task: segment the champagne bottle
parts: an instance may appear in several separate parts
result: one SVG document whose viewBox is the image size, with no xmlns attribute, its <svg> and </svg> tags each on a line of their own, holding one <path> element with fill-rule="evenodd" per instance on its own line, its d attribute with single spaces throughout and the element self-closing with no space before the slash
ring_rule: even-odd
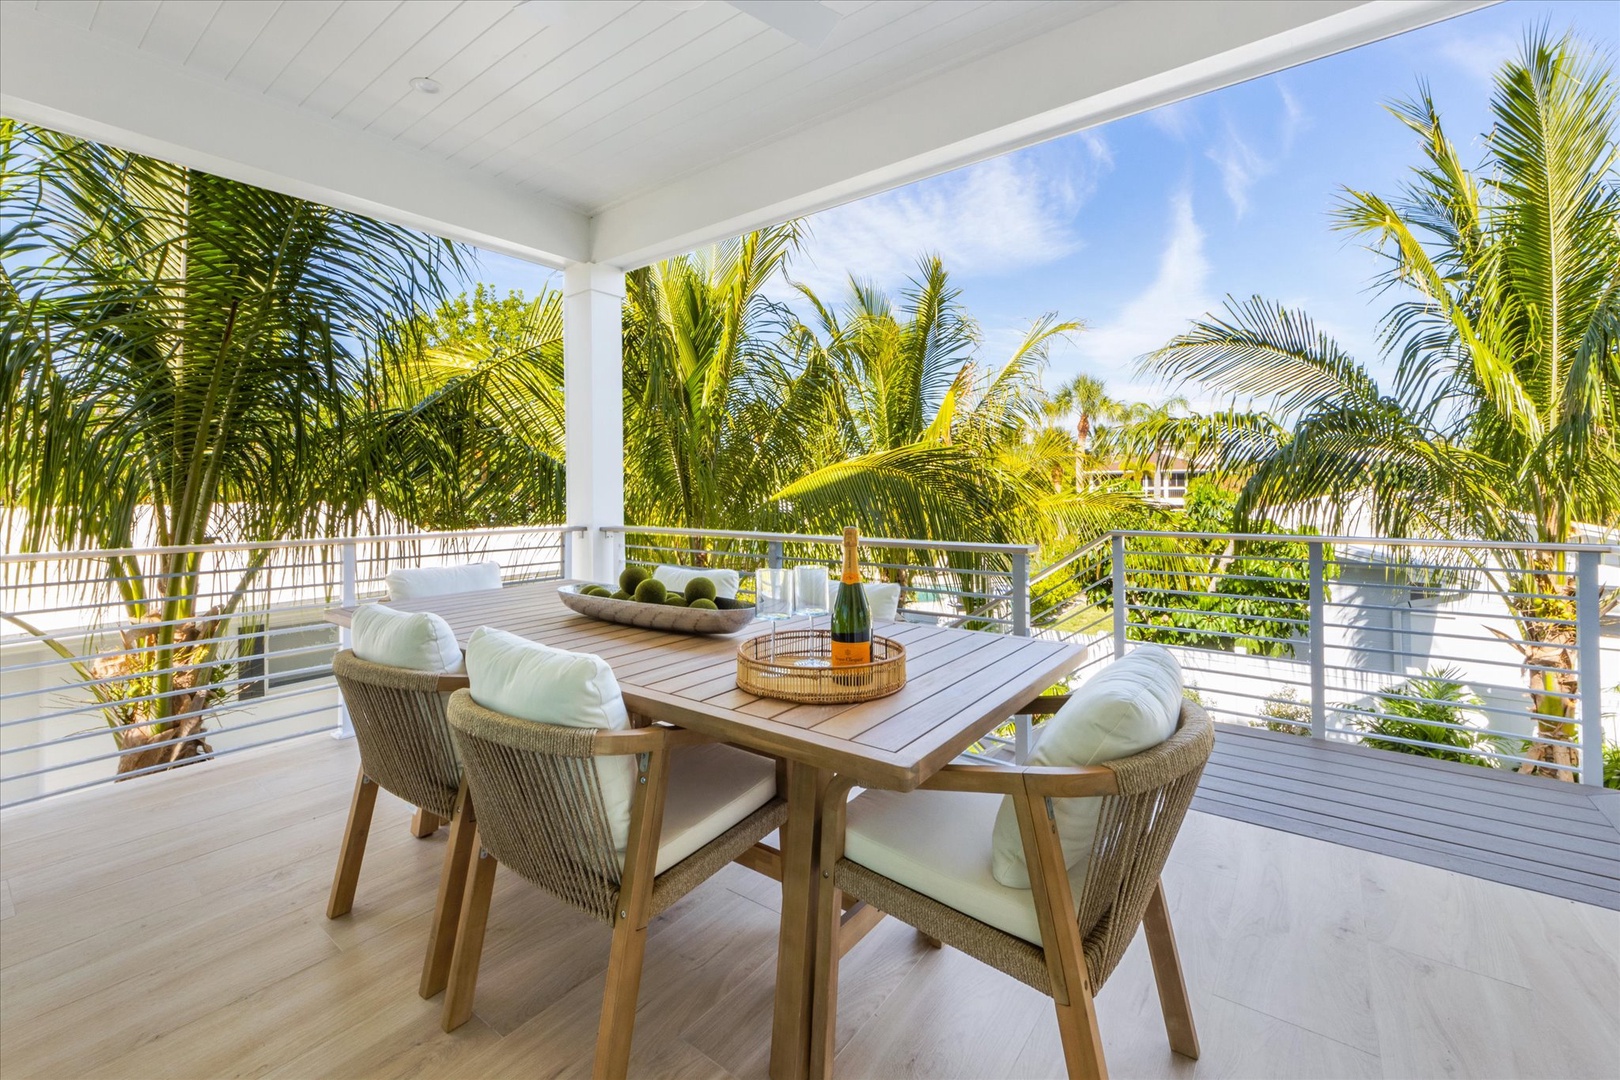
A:
<svg viewBox="0 0 1620 1080">
<path fill-rule="evenodd" d="M 872 654 L 872 634 L 870 612 L 859 569 L 857 551 L 857 529 L 850 527 L 844 530 L 843 545 L 843 569 L 831 616 L 831 662 L 834 667 L 870 663 Z"/>
</svg>

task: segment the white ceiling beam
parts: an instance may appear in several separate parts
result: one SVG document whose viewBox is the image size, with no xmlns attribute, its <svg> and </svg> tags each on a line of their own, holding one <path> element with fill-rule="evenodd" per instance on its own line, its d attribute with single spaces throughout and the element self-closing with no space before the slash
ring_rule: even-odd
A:
<svg viewBox="0 0 1620 1080">
<path fill-rule="evenodd" d="M 726 158 L 662 187 L 600 211 L 592 221 L 592 260 L 631 268 L 747 231 L 813 212 L 1036 143 L 1345 50 L 1485 6 L 1495 0 L 1251 0 L 1134 2 L 1108 7 L 1060 28 L 911 85 L 893 94 Z"/>
<path fill-rule="evenodd" d="M 256 94 L 201 79 L 148 54 L 112 47 L 85 31 L 39 14 L 22 3 L 6 2 L 0 44 L 0 112 L 14 118 L 296 196 L 552 266 L 588 258 L 588 217 L 505 183 L 489 180 L 362 132 L 351 131 Z"/>
</svg>

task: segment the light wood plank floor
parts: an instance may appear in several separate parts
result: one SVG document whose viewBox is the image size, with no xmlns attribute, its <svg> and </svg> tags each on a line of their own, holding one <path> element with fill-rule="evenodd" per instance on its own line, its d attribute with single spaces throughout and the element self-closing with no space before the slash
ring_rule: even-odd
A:
<svg viewBox="0 0 1620 1080">
<path fill-rule="evenodd" d="M 438 1005 L 414 993 L 444 838 L 410 839 L 405 806 L 381 801 L 353 915 L 328 922 L 323 907 L 357 758 L 352 745 L 321 737 L 13 811 L 0 819 L 0 1067 L 7 1080 L 29 1077 L 538 1077 L 587 1075 L 608 943 L 606 932 L 506 873 L 497 888 L 475 1019 L 451 1036 L 438 1031 Z M 1620 913 L 1257 825 L 1195 812 L 1178 843 L 1166 880 L 1205 1052 L 1199 1063 L 1173 1057 L 1165 1045 L 1145 951 L 1139 941 L 1098 999 L 1105 1044 L 1118 1077 L 1615 1076 L 1620 1048 Z M 840 1077 L 1060 1077 L 1058 1034 L 1046 998 L 952 950 L 927 950 L 906 927 L 889 920 L 845 960 L 837 1066 Z M 643 1076 L 762 1078 L 766 1068 L 778 896 L 766 880 L 734 866 L 670 910 L 652 927 L 632 1068 Z"/>
</svg>

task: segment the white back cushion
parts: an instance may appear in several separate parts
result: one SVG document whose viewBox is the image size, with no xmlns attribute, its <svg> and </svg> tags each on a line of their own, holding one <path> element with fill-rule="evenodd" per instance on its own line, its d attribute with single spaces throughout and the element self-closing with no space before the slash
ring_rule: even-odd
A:
<svg viewBox="0 0 1620 1080">
<path fill-rule="evenodd" d="M 351 626 L 351 649 L 358 658 L 374 663 L 420 671 L 446 673 L 462 671 L 463 655 L 451 628 L 442 617 L 431 613 L 407 613 L 377 604 L 365 604 L 355 610 Z"/>
<path fill-rule="evenodd" d="M 898 608 L 901 596 L 901 587 L 898 583 L 868 582 L 862 581 L 862 585 L 865 592 L 871 617 L 875 621 L 895 621 L 898 617 Z M 829 596 L 835 599 L 840 579 L 831 575 Z"/>
<path fill-rule="evenodd" d="M 1169 738 L 1178 723 L 1182 699 L 1182 683 L 1179 665 L 1166 648 L 1142 644 L 1085 683 L 1043 727 L 1028 764 L 1042 766 L 1084 766 L 1104 763 L 1144 751 Z M 1082 879 L 1089 859 L 1101 803 L 1095 798 L 1054 798 L 1054 817 L 1067 864 Z M 1030 880 L 1015 810 L 1009 798 L 1005 798 L 997 816 L 993 832 L 992 874 L 999 883 L 1016 888 L 1030 888 Z"/>
<path fill-rule="evenodd" d="M 470 694 L 481 706 L 513 717 L 560 726 L 612 730 L 628 729 L 631 722 L 618 685 L 609 665 L 596 655 L 564 651 L 489 627 L 478 627 L 468 642 L 466 658 Z M 634 756 L 597 757 L 595 764 L 613 841 L 622 858 L 627 842 L 636 771 Z"/>
<path fill-rule="evenodd" d="M 654 567 L 653 577 L 663 583 L 670 591 L 683 591 L 692 578 L 708 578 L 715 586 L 717 597 L 735 599 L 738 590 L 740 578 L 738 571 L 730 569 L 714 569 L 686 567 L 666 564 Z"/>
<path fill-rule="evenodd" d="M 391 600 L 409 600 L 441 595 L 502 588 L 501 568 L 499 562 L 489 561 L 480 563 L 395 569 L 388 573 L 385 578 Z"/>
</svg>

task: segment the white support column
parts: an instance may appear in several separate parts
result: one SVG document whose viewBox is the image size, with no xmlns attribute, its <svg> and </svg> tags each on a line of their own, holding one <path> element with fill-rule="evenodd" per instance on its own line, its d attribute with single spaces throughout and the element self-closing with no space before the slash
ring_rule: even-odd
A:
<svg viewBox="0 0 1620 1080">
<path fill-rule="evenodd" d="M 617 576 L 617 543 L 601 529 L 624 524 L 622 303 L 625 295 L 625 274 L 616 268 L 592 263 L 569 263 L 564 270 L 565 415 L 566 427 L 566 522 L 588 529 L 573 551 L 573 574 L 587 580 L 609 582 Z"/>
</svg>

